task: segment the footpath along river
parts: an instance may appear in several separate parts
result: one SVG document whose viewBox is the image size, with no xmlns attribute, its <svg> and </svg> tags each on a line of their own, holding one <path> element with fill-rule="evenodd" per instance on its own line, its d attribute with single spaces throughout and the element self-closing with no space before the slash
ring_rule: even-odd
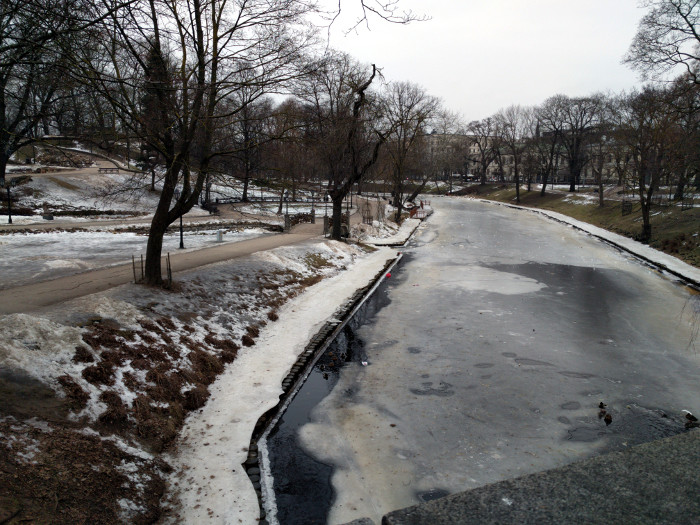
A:
<svg viewBox="0 0 700 525">
<path fill-rule="evenodd" d="M 379 522 L 384 513 L 430 499 L 534 472 L 685 431 L 683 409 L 700 413 L 700 358 L 698 354 L 698 295 L 649 267 L 586 234 L 534 214 L 470 200 L 445 198 L 433 202 L 436 212 L 416 233 L 402 260 L 365 309 L 322 358 L 269 437 L 266 447 L 271 471 L 264 483 L 275 492 L 274 503 L 267 498 L 267 520 L 280 523 L 344 523 L 364 516 Z"/>
</svg>

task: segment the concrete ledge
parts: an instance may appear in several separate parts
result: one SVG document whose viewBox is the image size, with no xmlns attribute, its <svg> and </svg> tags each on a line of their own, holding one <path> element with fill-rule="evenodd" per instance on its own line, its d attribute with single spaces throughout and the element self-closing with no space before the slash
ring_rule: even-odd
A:
<svg viewBox="0 0 700 525">
<path fill-rule="evenodd" d="M 625 451 L 600 456 L 555 469 L 489 485 L 390 513 L 383 517 L 382 525 L 437 524 L 579 523 L 596 524 L 628 523 L 643 524 L 673 523 L 678 524 L 700 523 L 700 476 L 697 469 L 700 464 L 700 431 L 694 430 L 683 434 L 641 445 Z"/>
</svg>

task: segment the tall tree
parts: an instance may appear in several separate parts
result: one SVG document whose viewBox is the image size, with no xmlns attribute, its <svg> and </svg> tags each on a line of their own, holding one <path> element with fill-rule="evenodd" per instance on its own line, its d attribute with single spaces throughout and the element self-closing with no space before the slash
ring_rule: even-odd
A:
<svg viewBox="0 0 700 525">
<path fill-rule="evenodd" d="M 383 129 L 383 123 L 379 115 L 375 97 L 369 90 L 378 73 L 374 64 L 369 71 L 346 54 L 331 51 L 311 68 L 313 72 L 301 83 L 299 96 L 313 112 L 316 152 L 326 173 L 326 191 L 332 203 L 332 223 L 331 236 L 335 239 L 341 239 L 342 209 L 343 201 L 353 186 L 363 178 L 377 161 L 380 149 L 386 140 L 386 133 Z"/>
<path fill-rule="evenodd" d="M 588 147 L 595 135 L 599 121 L 602 104 L 602 97 L 598 95 L 571 98 L 564 95 L 555 95 L 544 103 L 538 115 L 542 131 L 553 134 L 557 134 L 565 152 L 569 170 L 569 191 L 575 191 L 582 171 L 588 160 Z"/>
<path fill-rule="evenodd" d="M 635 182 L 642 213 L 642 229 L 640 240 L 646 243 L 650 242 L 652 233 L 651 218 L 652 198 L 658 189 L 665 174 L 668 169 L 678 130 L 668 103 L 668 94 L 663 89 L 646 86 L 639 92 L 634 92 L 627 96 L 620 108 L 623 113 L 620 137 L 630 149 L 636 178 Z"/>
<path fill-rule="evenodd" d="M 406 173 L 410 156 L 415 151 L 420 139 L 425 133 L 425 128 L 431 117 L 435 116 L 439 106 L 439 100 L 429 95 L 422 87 L 406 82 L 397 82 L 389 84 L 382 100 L 382 113 L 388 124 L 389 128 L 386 150 L 391 160 L 394 203 L 396 210 L 395 221 L 399 222 L 402 213 Z"/>
<path fill-rule="evenodd" d="M 476 166 L 481 185 L 485 185 L 487 181 L 488 169 L 491 164 L 495 161 L 497 152 L 495 146 L 495 123 L 493 117 L 489 117 L 479 121 L 474 121 L 469 124 L 467 128 L 468 138 L 469 136 L 468 156 L 471 163 Z"/>
<path fill-rule="evenodd" d="M 95 22 L 93 4 L 87 0 L 3 0 L 0 4 L 0 183 L 4 183 L 7 163 L 12 155 L 23 146 L 34 141 L 49 130 L 48 126 L 55 110 L 55 102 L 64 94 L 59 89 L 65 81 L 66 49 L 71 46 L 78 45 L 77 38 Z"/>
<path fill-rule="evenodd" d="M 540 196 L 545 196 L 547 185 L 551 177 L 553 178 L 557 173 L 561 156 L 561 146 L 558 128 L 546 130 L 541 124 L 541 114 L 546 114 L 551 111 L 547 106 L 548 103 L 553 103 L 552 98 L 541 106 L 535 108 L 534 118 L 531 123 L 535 127 L 531 131 L 532 139 L 531 144 L 531 148 L 534 153 L 538 173 L 541 184 Z"/>
<path fill-rule="evenodd" d="M 520 204 L 520 176 L 525 152 L 527 148 L 530 137 L 528 134 L 531 128 L 531 122 L 533 118 L 533 112 L 529 109 L 518 106 L 511 106 L 500 111 L 495 117 L 496 121 L 497 133 L 505 153 L 508 154 L 513 164 L 513 176 L 516 192 L 516 202 Z"/>
</svg>

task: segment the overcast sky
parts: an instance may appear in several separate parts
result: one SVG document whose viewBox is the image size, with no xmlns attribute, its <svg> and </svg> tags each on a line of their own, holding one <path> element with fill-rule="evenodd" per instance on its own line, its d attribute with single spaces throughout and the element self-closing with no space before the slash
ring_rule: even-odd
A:
<svg viewBox="0 0 700 525">
<path fill-rule="evenodd" d="M 404 25 L 389 24 L 375 18 L 370 20 L 369 30 L 364 26 L 346 36 L 345 31 L 358 15 L 350 9 L 358 4 L 359 0 L 342 0 L 343 13 L 331 30 L 331 46 L 345 51 L 363 62 L 376 63 L 388 80 L 407 80 L 423 86 L 429 93 L 442 99 L 446 107 L 461 114 L 467 121 L 484 118 L 511 104 L 534 105 L 557 93 L 573 96 L 605 91 L 617 92 L 640 84 L 637 75 L 620 62 L 631 42 L 644 10 L 639 8 L 637 0 L 400 0 L 400 6 L 430 16 L 432 20 Z M 338 0 L 327 0 L 337 6 Z"/>
</svg>

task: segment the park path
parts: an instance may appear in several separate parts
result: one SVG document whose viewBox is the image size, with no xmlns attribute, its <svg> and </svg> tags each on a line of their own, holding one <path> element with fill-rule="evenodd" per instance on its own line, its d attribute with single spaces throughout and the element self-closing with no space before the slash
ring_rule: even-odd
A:
<svg viewBox="0 0 700 525">
<path fill-rule="evenodd" d="M 104 291 L 134 281 L 133 265 L 129 263 L 36 283 L 0 290 L 0 314 L 24 313 L 87 295 Z M 170 254 L 171 266 L 174 273 L 192 269 L 209 264 L 220 262 L 287 245 L 298 244 L 322 234 L 322 224 L 304 225 L 291 233 L 270 235 L 244 241 L 224 244 L 199 250 Z"/>
</svg>

